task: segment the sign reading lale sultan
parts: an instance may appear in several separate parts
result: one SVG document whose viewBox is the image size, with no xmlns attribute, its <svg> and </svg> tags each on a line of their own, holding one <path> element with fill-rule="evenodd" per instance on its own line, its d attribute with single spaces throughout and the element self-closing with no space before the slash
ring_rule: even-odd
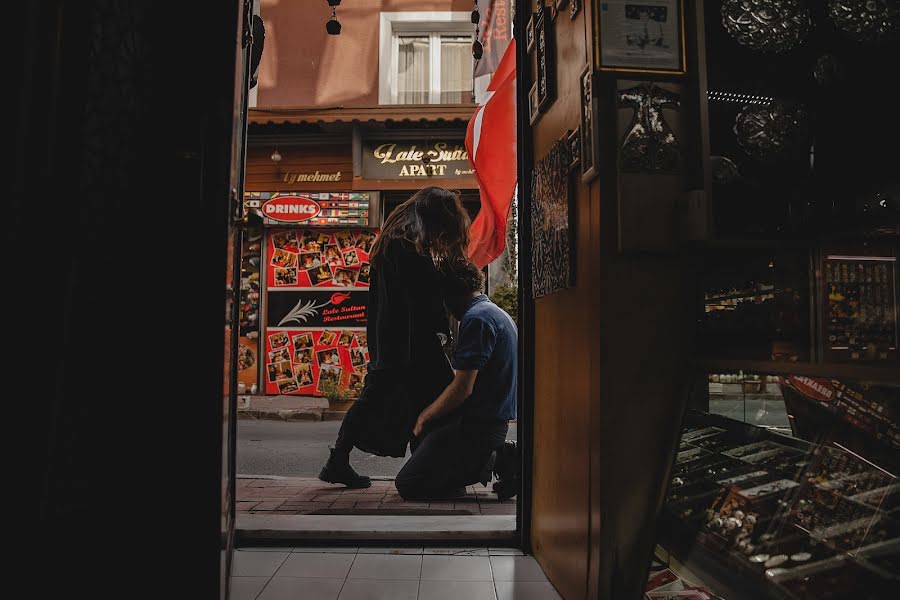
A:
<svg viewBox="0 0 900 600">
<path fill-rule="evenodd" d="M 362 176 L 367 179 L 426 178 L 460 178 L 472 176 L 474 172 L 469 162 L 466 150 L 462 142 L 451 142 L 441 141 L 433 143 L 423 144 L 404 142 L 365 141 L 363 145 Z"/>
</svg>

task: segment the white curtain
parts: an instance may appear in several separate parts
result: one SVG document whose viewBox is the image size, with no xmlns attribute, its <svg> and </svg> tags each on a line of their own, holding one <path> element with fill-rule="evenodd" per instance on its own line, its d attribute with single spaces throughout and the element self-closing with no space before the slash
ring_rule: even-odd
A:
<svg viewBox="0 0 900 600">
<path fill-rule="evenodd" d="M 440 103 L 473 103 L 473 60 L 471 49 L 472 40 L 468 37 L 452 36 L 441 36 L 441 79 L 440 86 L 441 94 Z"/>
<path fill-rule="evenodd" d="M 429 104 L 430 78 L 430 68 L 429 37 L 399 37 L 398 52 L 398 79 L 397 88 L 398 92 L 397 103 L 402 104 Z"/>
</svg>

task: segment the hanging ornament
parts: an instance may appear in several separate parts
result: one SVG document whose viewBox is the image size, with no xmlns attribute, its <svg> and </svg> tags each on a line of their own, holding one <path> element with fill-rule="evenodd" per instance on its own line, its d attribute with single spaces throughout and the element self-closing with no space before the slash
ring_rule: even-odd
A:
<svg viewBox="0 0 900 600">
<path fill-rule="evenodd" d="M 820 56 L 817 60 L 813 72 L 815 80 L 821 85 L 827 85 L 832 83 L 839 79 L 840 75 L 840 66 L 837 60 L 831 53 Z"/>
<path fill-rule="evenodd" d="M 809 10 L 802 5 L 801 0 L 724 0 L 721 9 L 723 25 L 730 35 L 740 44 L 751 49 L 778 54 L 783 53 L 801 44 L 806 38 L 812 26 Z"/>
<path fill-rule="evenodd" d="M 475 26 L 475 30 L 474 41 L 472 45 L 472 53 L 475 60 L 481 59 L 483 55 L 483 46 L 480 40 L 480 27 L 481 17 L 478 8 L 478 1 L 474 0 L 474 9 L 471 14 L 471 21 Z"/>
<path fill-rule="evenodd" d="M 764 160 L 781 158 L 792 147 L 805 120 L 805 112 L 798 108 L 790 107 L 778 101 L 767 105 L 746 105 L 737 116 L 733 130 L 739 145 L 749 156 Z"/>
<path fill-rule="evenodd" d="M 636 86 L 620 90 L 617 94 L 617 108 L 624 109 L 631 108 L 633 112 L 630 124 L 621 144 L 620 153 L 620 171 L 625 172 L 677 172 L 682 161 L 680 146 L 673 130 L 664 117 L 664 109 L 678 111 L 682 107 L 680 94 L 660 87 L 651 82 L 645 82 Z"/>
<path fill-rule="evenodd" d="M 340 5 L 341 0 L 327 0 L 330 7 L 332 7 L 332 15 L 330 20 L 326 24 L 326 30 L 329 35 L 339 35 L 341 32 L 341 25 L 336 16 L 336 7 Z"/>
<path fill-rule="evenodd" d="M 900 22 L 900 8 L 895 1 L 887 0 L 829 0 L 827 7 L 827 14 L 838 28 L 856 40 L 861 42 L 876 43 L 897 33 Z"/>
<path fill-rule="evenodd" d="M 719 184 L 732 184 L 739 180 L 741 176 L 739 169 L 735 162 L 724 156 L 711 156 L 710 161 L 712 177 L 713 182 Z"/>
</svg>

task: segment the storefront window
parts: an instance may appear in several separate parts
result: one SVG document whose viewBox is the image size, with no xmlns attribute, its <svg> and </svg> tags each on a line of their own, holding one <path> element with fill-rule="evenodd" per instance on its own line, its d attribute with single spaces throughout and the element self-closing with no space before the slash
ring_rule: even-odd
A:
<svg viewBox="0 0 900 600">
<path fill-rule="evenodd" d="M 792 433 L 778 376 L 763 374 L 738 372 L 709 373 L 707 377 L 708 383 L 707 387 L 709 412 L 716 415 L 721 415 L 740 422 L 752 424 L 759 427 L 772 428 L 788 435 Z"/>
</svg>

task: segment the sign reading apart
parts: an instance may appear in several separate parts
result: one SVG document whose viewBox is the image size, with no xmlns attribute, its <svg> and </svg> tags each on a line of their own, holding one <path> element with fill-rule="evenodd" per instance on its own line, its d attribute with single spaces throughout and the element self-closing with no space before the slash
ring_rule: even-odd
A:
<svg viewBox="0 0 900 600">
<path fill-rule="evenodd" d="M 363 143 L 362 169 L 362 177 L 368 179 L 439 178 L 456 178 L 471 177 L 474 173 L 462 140 L 449 142 L 445 141 L 424 144 L 405 142 L 386 142 L 369 140 Z"/>
</svg>

